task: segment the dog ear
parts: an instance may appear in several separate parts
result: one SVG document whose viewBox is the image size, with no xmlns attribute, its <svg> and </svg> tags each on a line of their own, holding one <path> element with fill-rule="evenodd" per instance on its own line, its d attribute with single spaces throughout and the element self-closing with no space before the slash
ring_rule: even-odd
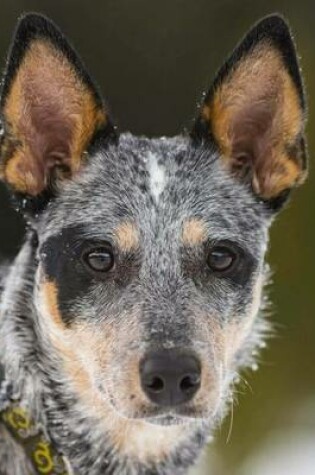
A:
<svg viewBox="0 0 315 475">
<path fill-rule="evenodd" d="M 214 141 L 219 148 L 222 159 L 230 171 L 241 179 L 249 181 L 255 194 L 260 198 L 267 201 L 272 207 L 278 207 L 285 199 L 290 189 L 301 183 L 306 176 L 307 161 L 304 134 L 305 112 L 305 101 L 302 82 L 294 44 L 288 25 L 279 15 L 272 15 L 259 22 L 244 38 L 218 73 L 211 88 L 205 97 L 191 135 L 197 140 Z"/>
<path fill-rule="evenodd" d="M 9 55 L 3 82 L 1 101 L 1 118 L 3 130 L 0 145 L 1 162 L 0 169 L 1 177 L 15 192 L 31 198 L 38 197 L 47 191 L 55 181 L 72 176 L 80 169 L 86 159 L 85 150 L 96 140 L 115 136 L 115 132 L 108 113 L 97 90 L 78 56 L 62 34 L 52 22 L 39 14 L 26 14 L 18 23 Z"/>
</svg>

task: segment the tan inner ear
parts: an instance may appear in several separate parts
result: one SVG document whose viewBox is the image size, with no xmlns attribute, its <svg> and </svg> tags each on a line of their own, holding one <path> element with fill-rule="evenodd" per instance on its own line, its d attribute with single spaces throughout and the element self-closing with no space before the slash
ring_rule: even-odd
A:
<svg viewBox="0 0 315 475">
<path fill-rule="evenodd" d="M 296 142 L 303 128 L 303 112 L 301 107 L 297 90 L 285 67 L 280 54 L 268 42 L 264 42 L 255 48 L 248 56 L 241 60 L 215 92 L 210 103 L 205 103 L 201 111 L 202 118 L 211 125 L 211 130 L 221 150 L 223 159 L 227 166 L 233 170 L 236 163 L 236 150 L 243 137 L 247 135 L 247 142 L 252 134 L 253 142 L 256 136 L 256 150 L 253 166 L 253 185 L 255 192 L 265 199 L 273 198 L 286 189 L 290 188 L 304 178 L 300 157 L 297 151 L 298 147 Z"/>
<path fill-rule="evenodd" d="M 92 92 L 80 78 L 70 63 L 62 53 L 58 51 L 46 40 L 36 40 L 30 46 L 16 74 L 4 106 L 3 113 L 6 122 L 7 136 L 2 153 L 7 155 L 2 168 L 2 176 L 15 190 L 35 196 L 44 190 L 49 179 L 49 174 L 56 165 L 62 165 L 68 169 L 71 175 L 81 167 L 82 154 L 93 134 L 99 127 L 105 125 L 107 121 L 106 114 L 96 103 Z"/>
</svg>

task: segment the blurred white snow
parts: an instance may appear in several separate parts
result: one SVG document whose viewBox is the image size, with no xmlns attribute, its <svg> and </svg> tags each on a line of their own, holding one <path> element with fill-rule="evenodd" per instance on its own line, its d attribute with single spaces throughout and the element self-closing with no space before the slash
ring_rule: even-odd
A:
<svg viewBox="0 0 315 475">
<path fill-rule="evenodd" d="M 278 423 L 276 428 L 266 436 L 265 440 L 257 448 L 243 463 L 240 467 L 236 467 L 234 472 L 224 470 L 224 462 L 222 453 L 216 453 L 213 462 L 207 453 L 200 460 L 198 467 L 191 471 L 189 475 L 315 475 L 315 400 L 306 402 L 294 411 L 291 410 L 286 421 L 282 425 Z"/>
</svg>

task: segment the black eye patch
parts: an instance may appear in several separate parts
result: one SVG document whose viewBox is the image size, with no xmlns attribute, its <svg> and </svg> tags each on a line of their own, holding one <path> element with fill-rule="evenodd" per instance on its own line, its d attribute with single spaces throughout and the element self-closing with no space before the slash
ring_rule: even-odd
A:
<svg viewBox="0 0 315 475">
<path fill-rule="evenodd" d="M 40 260 L 43 266 L 43 270 L 48 280 L 53 280 L 58 290 L 58 303 L 60 312 L 65 323 L 70 324 L 73 318 L 71 315 L 71 304 L 79 297 L 87 294 L 92 287 L 93 283 L 90 275 L 82 269 L 80 258 L 81 248 L 80 229 L 67 228 L 55 236 L 53 236 L 46 241 L 40 249 Z"/>
<path fill-rule="evenodd" d="M 58 302 L 59 310 L 65 323 L 70 324 L 75 317 L 74 311 L 75 305 L 80 299 L 88 297 L 97 285 L 101 285 L 102 294 L 106 296 L 108 306 L 130 281 L 131 277 L 136 273 L 139 266 L 140 259 L 138 255 L 118 253 L 108 238 L 100 233 L 100 237 L 93 237 L 85 226 L 77 226 L 64 229 L 56 235 L 49 238 L 42 244 L 39 254 L 44 273 L 47 279 L 54 282 L 58 290 Z M 94 302 L 91 296 L 90 310 L 92 315 Z"/>
</svg>

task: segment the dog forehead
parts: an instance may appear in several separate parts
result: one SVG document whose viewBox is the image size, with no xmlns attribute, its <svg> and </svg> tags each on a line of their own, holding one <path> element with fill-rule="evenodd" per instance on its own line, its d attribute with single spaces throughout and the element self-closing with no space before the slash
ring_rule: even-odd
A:
<svg viewBox="0 0 315 475">
<path fill-rule="evenodd" d="M 123 134 L 118 145 L 99 151 L 93 156 L 83 172 L 67 184 L 61 194 L 49 207 L 48 218 L 45 223 L 45 233 L 52 234 L 59 228 L 83 223 L 96 228 L 104 227 L 109 231 L 126 222 L 132 223 L 143 235 L 146 231 L 152 236 L 152 230 L 163 234 L 173 232 L 184 233 L 185 238 L 197 239 L 197 235 L 214 234 L 215 239 L 242 236 L 255 242 L 260 235 L 264 236 L 269 222 L 262 207 L 245 187 L 239 183 L 224 170 L 215 149 L 194 148 L 189 139 L 184 137 L 149 139 L 136 137 L 130 134 Z"/>
</svg>

